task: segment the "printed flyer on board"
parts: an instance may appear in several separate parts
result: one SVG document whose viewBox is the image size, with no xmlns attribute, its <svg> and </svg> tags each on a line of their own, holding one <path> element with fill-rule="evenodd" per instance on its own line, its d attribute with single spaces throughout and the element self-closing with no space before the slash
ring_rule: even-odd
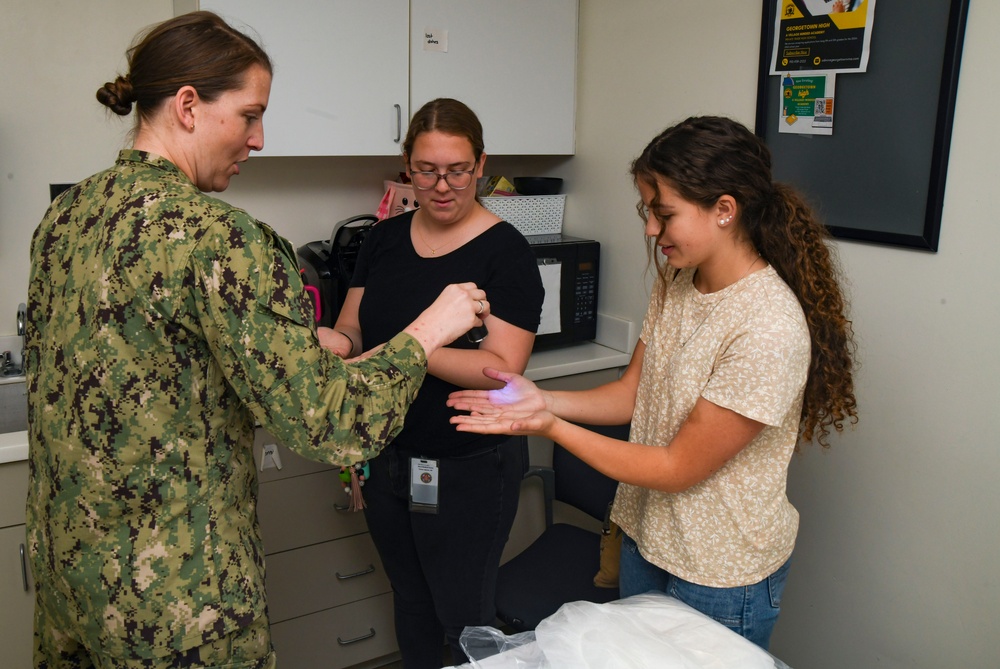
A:
<svg viewBox="0 0 1000 669">
<path fill-rule="evenodd" d="M 781 117 L 778 127 L 779 133 L 787 133 L 821 135 L 832 135 L 836 74 L 810 73 L 803 76 L 785 72 L 780 89 L 781 99 L 779 105 Z"/>
<path fill-rule="evenodd" d="M 821 71 L 831 73 L 865 72 L 867 67 L 875 4 L 876 0 L 776 0 L 778 4 L 775 22 L 775 35 L 770 74 L 779 75 L 786 73 Z"/>
</svg>

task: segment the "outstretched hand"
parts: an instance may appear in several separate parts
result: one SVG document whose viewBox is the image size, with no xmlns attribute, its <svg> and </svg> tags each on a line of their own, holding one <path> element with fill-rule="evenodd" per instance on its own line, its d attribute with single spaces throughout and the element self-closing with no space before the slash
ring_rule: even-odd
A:
<svg viewBox="0 0 1000 669">
<path fill-rule="evenodd" d="M 449 407 L 470 413 L 452 417 L 451 421 L 458 431 L 485 434 L 543 434 L 555 422 L 555 417 L 549 409 L 546 394 L 534 384 L 523 376 L 486 367 L 483 372 L 486 377 L 505 383 L 502 388 L 491 390 L 464 390 L 451 393 L 446 403 Z"/>
<path fill-rule="evenodd" d="M 504 384 L 502 388 L 490 390 L 463 390 L 450 393 L 447 405 L 458 410 L 489 415 L 496 413 L 500 410 L 526 412 L 532 412 L 547 409 L 547 402 L 542 390 L 525 377 L 514 373 L 501 371 L 488 367 L 483 369 L 484 376 Z"/>
</svg>

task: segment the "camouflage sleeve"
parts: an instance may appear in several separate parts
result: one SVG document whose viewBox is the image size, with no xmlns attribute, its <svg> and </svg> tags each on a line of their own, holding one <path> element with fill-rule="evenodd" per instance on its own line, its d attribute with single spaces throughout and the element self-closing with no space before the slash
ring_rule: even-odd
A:
<svg viewBox="0 0 1000 669">
<path fill-rule="evenodd" d="M 407 334 L 398 334 L 378 353 L 365 360 L 349 365 L 319 345 L 307 296 L 289 243 L 242 211 L 234 211 L 211 227 L 190 260 L 196 277 L 196 309 L 211 350 L 230 387 L 261 424 L 286 445 L 306 457 L 334 464 L 347 464 L 375 456 L 401 429 L 408 407 L 415 397 L 426 373 L 426 355 L 420 344 Z"/>
</svg>

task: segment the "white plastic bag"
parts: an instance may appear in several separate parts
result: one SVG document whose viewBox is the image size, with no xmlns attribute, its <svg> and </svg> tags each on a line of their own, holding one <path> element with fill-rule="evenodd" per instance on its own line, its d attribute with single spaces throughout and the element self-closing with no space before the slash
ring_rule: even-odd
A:
<svg viewBox="0 0 1000 669">
<path fill-rule="evenodd" d="M 564 604 L 557 612 L 540 623 L 535 631 L 507 636 L 493 627 L 469 627 L 463 632 L 460 642 L 472 663 L 461 666 L 480 669 L 791 669 L 761 648 L 687 605 L 662 593 L 653 592 L 603 604 L 576 602 Z"/>
<path fill-rule="evenodd" d="M 493 627 L 466 627 L 461 634 L 459 642 L 463 650 L 470 659 L 471 664 L 461 665 L 478 669 L 546 669 L 550 666 L 545 663 L 540 650 L 535 643 L 535 632 L 532 631 L 508 635 Z"/>
<path fill-rule="evenodd" d="M 601 605 L 588 602 L 574 602 L 563 605 L 556 613 L 541 622 L 536 629 L 537 644 L 550 666 L 560 669 L 645 669 L 776 669 L 775 659 L 759 647 L 685 604 L 662 593 L 649 593 Z"/>
</svg>

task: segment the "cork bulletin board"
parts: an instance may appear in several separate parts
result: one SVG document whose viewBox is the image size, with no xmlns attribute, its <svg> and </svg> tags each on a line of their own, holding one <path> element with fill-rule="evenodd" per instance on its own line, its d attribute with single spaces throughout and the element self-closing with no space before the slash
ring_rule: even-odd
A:
<svg viewBox="0 0 1000 669">
<path fill-rule="evenodd" d="M 792 184 L 804 193 L 835 237 L 930 251 L 938 250 L 949 151 L 963 39 L 969 0 L 878 0 L 875 8 L 867 72 L 837 75 L 833 133 L 828 136 L 779 133 L 781 76 L 769 75 L 774 40 L 776 0 L 763 0 L 756 122 L 756 132 L 772 150 L 774 179 Z"/>
</svg>

